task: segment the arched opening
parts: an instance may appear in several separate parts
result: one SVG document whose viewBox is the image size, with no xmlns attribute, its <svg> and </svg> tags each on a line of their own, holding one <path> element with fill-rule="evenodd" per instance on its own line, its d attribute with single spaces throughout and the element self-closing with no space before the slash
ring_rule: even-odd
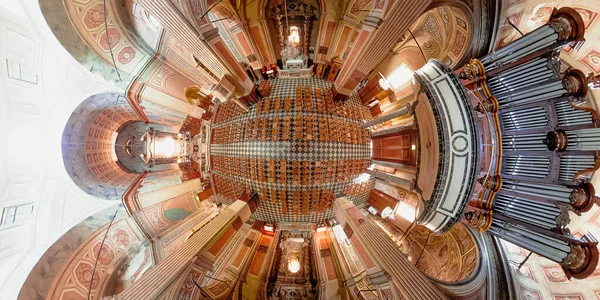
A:
<svg viewBox="0 0 600 300">
<path fill-rule="evenodd" d="M 90 195 L 103 199 L 119 199 L 129 186 L 135 179 L 137 175 L 123 167 L 118 161 L 115 149 L 115 145 L 117 137 L 117 131 L 123 124 L 137 120 L 137 115 L 123 96 L 119 93 L 104 93 L 94 95 L 83 101 L 74 111 L 66 124 L 62 139 L 62 147 L 63 161 L 67 172 L 77 186 Z"/>
</svg>

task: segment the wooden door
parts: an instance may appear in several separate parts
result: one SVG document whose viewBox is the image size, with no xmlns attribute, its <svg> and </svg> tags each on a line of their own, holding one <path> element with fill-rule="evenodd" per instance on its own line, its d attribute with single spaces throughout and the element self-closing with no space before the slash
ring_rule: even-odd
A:
<svg viewBox="0 0 600 300">
<path fill-rule="evenodd" d="M 399 201 L 389 195 L 378 190 L 373 189 L 375 190 L 372 190 L 369 196 L 368 203 L 376 209 L 378 210 L 379 214 L 387 207 L 389 207 L 393 210 L 395 208 L 398 202 Z"/>
<path fill-rule="evenodd" d="M 377 160 L 386 161 L 399 163 L 410 166 L 416 166 L 416 150 L 412 150 L 412 145 L 416 145 L 416 130 L 411 129 L 383 136 L 374 137 L 372 140 L 373 145 L 372 152 L 372 159 Z"/>
</svg>

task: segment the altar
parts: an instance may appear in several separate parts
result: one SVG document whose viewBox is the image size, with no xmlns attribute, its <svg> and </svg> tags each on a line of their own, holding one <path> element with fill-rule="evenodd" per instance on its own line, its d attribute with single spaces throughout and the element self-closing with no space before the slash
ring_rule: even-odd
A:
<svg viewBox="0 0 600 300">
<path fill-rule="evenodd" d="M 286 61 L 286 66 L 288 70 L 298 70 L 303 68 L 304 66 L 304 61 L 300 59 L 291 59 Z"/>
<path fill-rule="evenodd" d="M 300 78 L 308 78 L 312 77 L 314 73 L 313 70 L 313 66 L 308 67 L 310 68 L 290 69 L 286 69 L 280 70 L 282 69 L 277 68 L 278 72 L 278 77 L 281 78 L 285 79 Z"/>
<path fill-rule="evenodd" d="M 285 46 L 282 50 L 281 54 L 283 69 L 277 68 L 279 78 L 307 78 L 312 77 L 314 73 L 312 66 L 308 67 L 308 56 L 301 53 L 299 48 L 297 47 L 297 43 L 291 42 L 286 41 Z"/>
</svg>

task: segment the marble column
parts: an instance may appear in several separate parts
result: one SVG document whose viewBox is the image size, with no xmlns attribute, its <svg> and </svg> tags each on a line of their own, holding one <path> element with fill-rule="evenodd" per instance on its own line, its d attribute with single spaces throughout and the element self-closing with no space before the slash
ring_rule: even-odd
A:
<svg viewBox="0 0 600 300">
<path fill-rule="evenodd" d="M 398 177 L 374 170 L 370 170 L 367 172 L 376 178 L 392 183 L 399 185 L 403 187 L 407 190 L 411 190 L 411 181 Z"/>
<path fill-rule="evenodd" d="M 400 109 L 384 115 L 378 117 L 368 122 L 364 123 L 359 126 L 362 128 L 366 128 L 380 124 L 386 121 L 394 119 L 398 117 L 413 113 L 412 106 L 408 104 L 404 107 Z"/>
<path fill-rule="evenodd" d="M 181 274 L 189 265 L 193 263 L 200 254 L 208 249 L 212 243 L 218 239 L 239 217 L 243 223 L 249 218 L 251 213 L 247 203 L 240 201 L 236 201 L 194 234 L 177 250 L 166 258 L 152 269 L 148 271 L 138 280 L 116 297 L 123 300 L 152 299 L 157 299 Z"/>
<path fill-rule="evenodd" d="M 137 195 L 138 205 L 141 209 L 143 209 L 183 194 L 195 191 L 202 191 L 202 183 L 199 177 L 185 182 L 160 189 L 145 193 Z"/>
<path fill-rule="evenodd" d="M 185 15 L 181 13 L 172 1 L 139 0 L 138 3 L 151 15 L 158 20 L 163 27 L 183 44 L 198 58 L 219 77 L 229 72 L 226 67 L 211 51 L 207 44 L 199 38 L 199 34 L 192 24 L 196 20 L 188 20 Z"/>
<path fill-rule="evenodd" d="M 390 239 L 388 235 L 377 226 L 367 217 L 352 203 L 344 197 L 336 199 L 334 206 L 334 212 L 338 221 L 351 229 L 353 233 L 366 247 L 366 249 L 369 253 L 392 279 L 403 299 L 448 299 L 445 295 L 432 284 L 430 280 L 413 265 L 408 260 L 395 243 Z"/>
<path fill-rule="evenodd" d="M 409 124 L 402 125 L 391 127 L 387 127 L 387 126 L 381 129 L 372 132 L 371 134 L 371 138 L 374 138 L 380 136 L 392 134 L 402 132 L 402 131 L 413 130 L 415 129 L 414 123 L 410 122 Z"/>
<path fill-rule="evenodd" d="M 335 82 L 336 87 L 339 93 L 348 95 L 355 89 L 358 84 L 379 62 L 381 62 L 397 42 L 398 36 L 404 33 L 414 21 L 418 19 L 429 6 L 432 0 L 410 0 L 400 2 L 390 6 L 383 19 L 378 27 L 379 21 L 376 16 L 366 16 L 364 21 L 365 25 L 361 31 L 353 48 L 340 73 Z"/>
</svg>

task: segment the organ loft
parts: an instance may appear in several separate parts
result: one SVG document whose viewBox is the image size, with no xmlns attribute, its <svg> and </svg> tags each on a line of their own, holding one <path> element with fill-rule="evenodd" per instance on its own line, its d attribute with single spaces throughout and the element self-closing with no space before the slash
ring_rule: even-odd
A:
<svg viewBox="0 0 600 300">
<path fill-rule="evenodd" d="M 262 299 L 266 300 L 379 299 L 599 299 L 600 169 L 600 11 L 593 1 L 489 0 L 268 0 L 253 1 L 169 0 L 18 0 L 0 4 L 0 56 L 4 57 L 0 112 L 4 142 L 0 148 L 0 299 L 88 299 L 111 300 L 168 299 Z"/>
</svg>

